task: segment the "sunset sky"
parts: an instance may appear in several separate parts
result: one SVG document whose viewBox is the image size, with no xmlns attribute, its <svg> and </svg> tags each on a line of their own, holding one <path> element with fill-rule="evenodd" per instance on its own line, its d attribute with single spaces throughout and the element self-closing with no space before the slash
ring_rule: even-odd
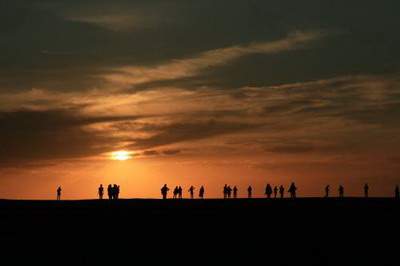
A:
<svg viewBox="0 0 400 266">
<path fill-rule="evenodd" d="M 390 196 L 400 179 L 400 1 L 256 0 L 241 1 L 229 0 L 139 0 L 135 1 L 71 0 L 3 0 L 0 6 L 0 198 L 24 198 L 45 199 L 54 198 L 57 186 L 62 185 L 64 199 L 94 198 L 99 184 L 120 183 L 122 197 L 160 197 L 160 186 L 166 183 L 171 187 L 181 184 L 186 192 L 189 185 L 206 186 L 206 197 L 220 197 L 224 183 L 239 186 L 240 196 L 249 184 L 253 185 L 256 196 L 261 196 L 266 183 L 287 185 L 292 181 L 297 182 L 300 196 L 321 196 L 325 184 L 331 184 L 333 194 L 339 184 L 343 184 L 347 195 L 361 196 L 363 183 L 369 182 L 371 196 Z M 116 157 L 115 152 L 124 150 L 123 157 Z"/>
</svg>

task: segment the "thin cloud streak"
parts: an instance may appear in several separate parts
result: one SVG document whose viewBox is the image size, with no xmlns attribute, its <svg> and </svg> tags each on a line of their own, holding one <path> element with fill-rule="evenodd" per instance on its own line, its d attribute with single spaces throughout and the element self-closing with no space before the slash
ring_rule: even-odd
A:
<svg viewBox="0 0 400 266">
<path fill-rule="evenodd" d="M 114 73 L 105 75 L 104 78 L 108 81 L 115 83 L 134 85 L 158 81 L 172 80 L 182 78 L 192 77 L 204 70 L 211 68 L 223 66 L 243 57 L 253 54 L 273 54 L 302 48 L 322 38 L 324 33 L 312 31 L 308 32 L 297 31 L 280 40 L 265 42 L 258 42 L 247 45 L 239 45 L 207 51 L 202 53 L 197 56 L 189 58 L 174 60 L 170 62 L 153 67 L 133 66 L 127 66 L 114 69 Z"/>
</svg>

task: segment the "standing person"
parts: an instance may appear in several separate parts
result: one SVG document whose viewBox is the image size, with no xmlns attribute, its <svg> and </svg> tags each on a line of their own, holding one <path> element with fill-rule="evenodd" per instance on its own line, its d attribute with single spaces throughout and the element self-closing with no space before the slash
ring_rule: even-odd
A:
<svg viewBox="0 0 400 266">
<path fill-rule="evenodd" d="M 61 195 L 62 189 L 60 185 L 57 189 L 57 200 L 61 200 Z"/>
<path fill-rule="evenodd" d="M 235 198 L 237 198 L 238 188 L 235 186 L 234 185 L 233 192 L 233 198 L 237 199 Z"/>
<path fill-rule="evenodd" d="M 278 188 L 277 186 L 274 186 L 273 192 L 274 194 L 274 198 L 277 198 Z"/>
<path fill-rule="evenodd" d="M 102 184 L 101 183 L 98 189 L 98 195 L 100 200 L 102 200 L 103 199 L 104 189 Z"/>
<path fill-rule="evenodd" d="M 223 188 L 223 194 L 225 200 L 228 196 L 228 187 L 226 183 Z"/>
<path fill-rule="evenodd" d="M 188 191 L 190 194 L 190 198 L 193 199 L 194 197 L 194 193 L 195 187 L 193 186 L 191 186 Z"/>
<path fill-rule="evenodd" d="M 181 186 L 179 186 L 178 189 L 178 195 L 179 199 L 182 199 L 183 197 L 183 190 Z"/>
<path fill-rule="evenodd" d="M 118 199 L 119 199 L 120 189 L 120 185 L 117 185 L 115 189 L 115 198 Z"/>
<path fill-rule="evenodd" d="M 169 190 L 170 190 L 167 186 L 167 184 L 164 184 L 164 185 L 161 189 L 162 198 L 165 199 L 167 199 L 167 195 Z"/>
<path fill-rule="evenodd" d="M 252 188 L 250 185 L 247 190 L 248 194 L 248 198 L 252 198 Z"/>
<path fill-rule="evenodd" d="M 199 197 L 200 199 L 204 199 L 205 190 L 204 186 L 201 186 L 200 190 L 199 191 Z"/>
<path fill-rule="evenodd" d="M 280 185 L 279 190 L 280 198 L 284 198 L 284 193 L 285 189 L 284 189 L 283 185 Z"/>
<path fill-rule="evenodd" d="M 112 188 L 112 199 L 115 199 L 113 200 L 117 199 L 117 186 L 115 183 Z"/>
<path fill-rule="evenodd" d="M 112 187 L 110 183 L 107 188 L 107 191 L 109 200 L 113 199 L 112 198 Z"/>
<path fill-rule="evenodd" d="M 297 187 L 296 187 L 294 182 L 292 182 L 288 190 L 288 191 L 290 194 L 291 198 L 294 198 L 292 199 L 296 198 L 296 195 Z"/>
<path fill-rule="evenodd" d="M 344 197 L 344 187 L 341 185 L 340 185 L 338 190 L 339 192 L 339 197 L 342 198 Z"/>
<path fill-rule="evenodd" d="M 232 190 L 232 189 L 229 185 L 227 188 L 227 197 L 230 198 L 231 198 Z"/>
<path fill-rule="evenodd" d="M 325 188 L 325 198 L 328 198 L 329 196 L 330 189 L 330 185 L 327 185 Z"/>
<path fill-rule="evenodd" d="M 365 198 L 368 198 L 369 194 L 369 186 L 367 182 L 364 186 L 364 194 Z"/>
<path fill-rule="evenodd" d="M 272 194 L 272 186 L 271 188 L 270 184 L 267 184 L 266 188 L 265 189 L 265 195 L 268 197 L 266 198 L 270 198 Z"/>
<path fill-rule="evenodd" d="M 178 186 L 176 186 L 173 191 L 173 199 L 176 199 L 178 195 L 179 191 Z"/>
<path fill-rule="evenodd" d="M 396 185 L 395 190 L 395 198 L 398 199 L 400 198 L 400 190 L 398 185 Z"/>
</svg>

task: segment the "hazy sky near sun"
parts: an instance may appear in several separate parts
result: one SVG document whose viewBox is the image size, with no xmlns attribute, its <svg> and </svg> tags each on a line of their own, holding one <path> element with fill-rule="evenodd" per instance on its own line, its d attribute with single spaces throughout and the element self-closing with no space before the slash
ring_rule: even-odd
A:
<svg viewBox="0 0 400 266">
<path fill-rule="evenodd" d="M 260 194 L 265 183 L 288 183 L 293 180 L 299 183 L 307 195 L 320 195 L 324 184 L 348 184 L 349 192 L 356 193 L 365 181 L 377 187 L 370 192 L 382 195 L 391 193 L 393 185 L 400 182 L 400 71 L 399 1 L 258 0 L 240 1 L 145 0 L 141 1 L 59 0 L 38 1 L 4 0 L 0 5 L 0 197 L 52 198 L 56 186 L 60 184 L 69 198 L 94 197 L 99 183 L 121 183 L 124 197 L 156 197 L 162 184 L 207 185 L 210 196 L 217 196 L 224 183 L 237 184 L 244 187 L 251 183 L 256 185 Z M 110 161 L 110 152 L 124 150 L 132 153 L 133 158 L 125 161 Z"/>
</svg>

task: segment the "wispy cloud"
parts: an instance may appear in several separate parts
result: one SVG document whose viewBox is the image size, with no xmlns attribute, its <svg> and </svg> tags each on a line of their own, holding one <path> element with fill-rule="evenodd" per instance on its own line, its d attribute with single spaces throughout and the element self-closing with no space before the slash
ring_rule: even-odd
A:
<svg viewBox="0 0 400 266">
<path fill-rule="evenodd" d="M 173 60 L 164 64 L 151 67 L 135 66 L 126 66 L 114 69 L 114 73 L 105 75 L 104 78 L 109 81 L 117 83 L 135 85 L 150 82 L 166 80 L 171 80 L 193 76 L 207 69 L 226 65 L 242 57 L 254 54 L 273 54 L 302 48 L 319 39 L 324 35 L 320 32 L 303 32 L 299 31 L 290 34 L 285 38 L 274 41 L 252 43 L 247 45 L 238 45 L 207 51 L 193 57 Z"/>
<path fill-rule="evenodd" d="M 145 27 L 144 22 L 139 20 L 138 18 L 132 15 L 109 14 L 107 15 L 96 15 L 92 16 L 88 15 L 84 16 L 74 16 L 66 17 L 67 20 L 72 21 L 82 22 L 95 25 L 103 28 L 115 31 L 126 31 L 131 30 L 137 28 Z"/>
</svg>

